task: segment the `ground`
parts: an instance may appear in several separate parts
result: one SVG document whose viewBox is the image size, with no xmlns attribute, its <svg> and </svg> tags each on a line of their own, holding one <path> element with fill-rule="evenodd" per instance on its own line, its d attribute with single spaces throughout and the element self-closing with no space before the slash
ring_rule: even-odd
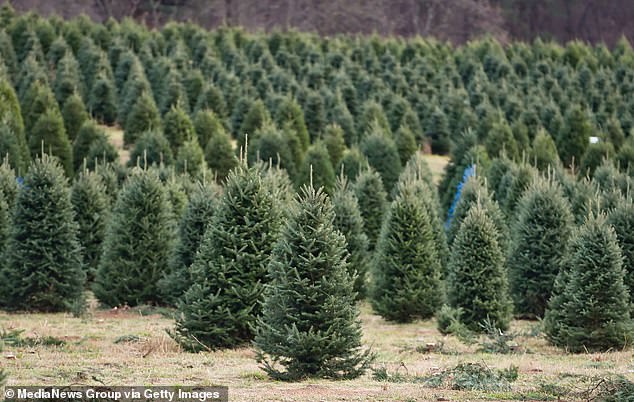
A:
<svg viewBox="0 0 634 402">
<path fill-rule="evenodd" d="M 537 332 L 538 322 L 514 321 L 513 330 L 525 334 L 514 341 L 520 346 L 516 354 L 493 354 L 478 352 L 480 345 L 466 345 L 453 336 L 443 336 L 436 330 L 435 321 L 421 321 L 410 324 L 391 324 L 373 314 L 364 302 L 361 306 L 365 345 L 376 351 L 377 359 L 374 368 L 387 368 L 389 373 L 428 376 L 463 362 L 482 363 L 493 369 L 503 369 L 516 365 L 520 374 L 510 392 L 459 391 L 408 382 L 394 383 L 374 380 L 371 371 L 359 379 L 348 381 L 308 380 L 297 383 L 274 382 L 267 379 L 254 360 L 254 351 L 249 347 L 233 350 L 192 354 L 181 351 L 165 331 L 173 326 L 173 321 L 155 309 L 141 308 L 126 310 L 99 310 L 93 305 L 85 318 L 75 318 L 68 314 L 14 314 L 0 313 L 0 330 L 23 329 L 23 337 L 35 345 L 18 347 L 5 345 L 0 363 L 9 373 L 9 385 L 228 385 L 230 390 L 230 400 L 238 401 L 369 400 L 392 401 L 427 400 L 557 400 L 557 396 L 564 396 L 564 400 L 575 400 L 574 393 L 588 386 L 581 379 L 621 374 L 633 380 L 634 362 L 631 350 L 571 355 L 550 346 Z M 66 341 L 62 346 L 45 345 L 57 340 Z M 429 346 L 437 350 L 428 353 Z"/>
</svg>

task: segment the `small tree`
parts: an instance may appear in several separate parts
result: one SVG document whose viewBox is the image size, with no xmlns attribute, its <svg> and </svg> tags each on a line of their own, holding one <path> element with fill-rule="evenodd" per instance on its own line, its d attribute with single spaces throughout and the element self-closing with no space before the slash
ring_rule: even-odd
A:
<svg viewBox="0 0 634 402">
<path fill-rule="evenodd" d="M 22 153 L 15 134 L 9 125 L 3 122 L 0 122 L 0 155 L 1 155 L 8 160 L 9 164 L 20 171 L 26 171 L 26 166 L 22 159 Z"/>
<path fill-rule="evenodd" d="M 401 126 L 395 133 L 395 141 L 401 163 L 405 165 L 416 152 L 418 148 L 417 146 L 415 137 L 411 129 L 407 126 Z"/>
<path fill-rule="evenodd" d="M 327 148 L 322 141 L 318 141 L 310 146 L 304 159 L 302 167 L 299 173 L 298 183 L 303 184 L 311 183 L 311 173 L 312 175 L 312 182 L 316 189 L 323 187 L 325 192 L 330 194 L 334 188 L 336 178 Z"/>
<path fill-rule="evenodd" d="M 359 148 L 355 146 L 345 151 L 338 167 L 338 171 L 343 173 L 350 181 L 355 181 L 359 173 L 369 168 L 369 164 L 367 159 L 359 149 Z"/>
<path fill-rule="evenodd" d="M 346 150 L 346 146 L 344 141 L 343 130 L 337 125 L 332 124 L 325 127 L 323 135 L 323 140 L 325 144 L 329 154 L 333 168 L 338 165 L 343 156 L 344 151 Z"/>
<path fill-rule="evenodd" d="M 186 112 L 178 104 L 170 109 L 164 117 L 163 122 L 164 134 L 170 144 L 173 154 L 176 155 L 178 150 L 185 142 L 190 140 L 195 137 L 195 133 L 194 126 Z"/>
<path fill-rule="evenodd" d="M 550 166 L 553 168 L 557 167 L 560 163 L 556 145 L 552 137 L 544 129 L 540 129 L 534 139 L 530 153 L 530 162 L 534 164 L 541 171 L 545 170 Z"/>
<path fill-rule="evenodd" d="M 578 162 L 584 153 L 589 141 L 589 137 L 593 134 L 593 129 L 588 117 L 581 106 L 575 105 L 568 110 L 565 117 L 565 123 L 557 138 L 557 147 L 561 159 L 565 166 L 571 166 L 573 158 Z"/>
<path fill-rule="evenodd" d="M 200 110 L 194 115 L 193 122 L 194 130 L 198 138 L 200 145 L 204 149 L 211 138 L 213 138 L 217 133 L 225 131 L 221 120 L 210 110 Z"/>
<path fill-rule="evenodd" d="M 461 320 L 470 330 L 481 331 L 480 324 L 488 318 L 497 328 L 504 330 L 508 328 L 511 317 L 512 306 L 508 291 L 508 286 L 506 274 L 504 267 L 504 255 L 497 241 L 498 236 L 496 227 L 492 220 L 479 205 L 475 205 L 469 212 L 463 221 L 455 240 L 452 245 L 448 273 L 448 300 L 452 307 L 463 309 Z"/>
<path fill-rule="evenodd" d="M 106 225 L 108 218 L 109 203 L 106 197 L 106 190 L 97 174 L 90 172 L 82 172 L 73 184 L 71 191 L 71 201 L 79 229 L 78 234 L 78 239 L 81 246 L 84 264 L 84 271 L 86 272 L 87 282 L 91 283 L 94 279 L 98 267 L 102 243 L 104 238 Z"/>
<path fill-rule="evenodd" d="M 355 305 L 353 286 L 354 278 L 349 275 L 346 262 L 346 238 L 332 225 L 335 217 L 333 208 L 325 194 L 310 187 L 302 189 L 302 195 L 293 203 L 290 216 L 274 249 L 268 271 L 270 283 L 265 295 L 262 317 L 258 319 L 255 343 L 257 360 L 268 375 L 275 379 L 288 380 L 298 380 L 309 377 L 344 379 L 356 378 L 364 373 L 373 358 L 368 351 L 363 352 L 361 342 L 362 333 L 358 310 Z"/>
<path fill-rule="evenodd" d="M 384 214 L 387 208 L 387 195 L 383 187 L 380 175 L 372 168 L 368 168 L 359 174 L 354 184 L 354 190 L 358 200 L 361 214 L 363 218 L 365 232 L 368 237 L 370 250 L 374 250 L 374 246 L 379 236 Z"/>
<path fill-rule="evenodd" d="M 127 116 L 125 123 L 124 140 L 125 144 L 130 145 L 135 143 L 139 135 L 149 130 L 155 130 L 160 128 L 161 121 L 159 113 L 154 100 L 148 92 L 143 92 L 133 105 Z"/>
<path fill-rule="evenodd" d="M 67 180 L 60 165 L 46 154 L 34 161 L 24 179 L 24 184 L 19 190 L 13 211 L 12 224 L 0 273 L 0 296 L 2 304 L 8 309 L 50 312 L 67 311 L 83 299 L 83 288 L 86 277 L 82 269 L 81 247 L 77 239 L 78 229 L 74 217 Z"/>
<path fill-rule="evenodd" d="M 213 185 L 199 182 L 190 197 L 184 213 L 180 220 L 175 248 L 169 262 L 169 270 L 158 284 L 168 304 L 175 305 L 179 299 L 193 284 L 191 267 L 206 230 L 211 223 L 215 209 L 219 190 Z"/>
<path fill-rule="evenodd" d="M 367 236 L 364 232 L 363 221 L 356 196 L 349 185 L 346 177 L 342 175 L 338 178 L 335 190 L 332 199 L 335 214 L 334 225 L 346 238 L 347 250 L 349 254 L 348 264 L 348 268 L 350 276 L 356 278 L 354 284 L 354 290 L 357 294 L 357 298 L 361 299 L 365 296 L 366 290 L 366 273 L 369 261 L 368 256 L 368 240 Z"/>
<path fill-rule="evenodd" d="M 203 152 L 199 144 L 197 139 L 193 137 L 182 145 L 178 150 L 176 162 L 176 170 L 180 173 L 186 173 L 193 177 L 197 177 L 203 173 L 207 168 Z"/>
<path fill-rule="evenodd" d="M 360 146 L 362 152 L 367 158 L 369 163 L 381 176 L 385 188 L 389 193 L 397 181 L 402 168 L 395 142 L 385 132 L 381 131 L 377 124 L 373 124 L 371 133 L 366 136 Z"/>
<path fill-rule="evenodd" d="M 62 110 L 62 115 L 64 122 L 66 132 L 71 142 L 75 140 L 81 127 L 89 117 L 84 104 L 81 98 L 77 93 L 74 93 L 67 98 Z"/>
<path fill-rule="evenodd" d="M 117 115 L 117 106 L 116 89 L 112 80 L 104 74 L 100 74 L 94 82 L 88 98 L 88 107 L 95 119 L 105 124 L 110 125 L 115 122 Z"/>
<path fill-rule="evenodd" d="M 632 322 L 630 318 L 630 303 L 629 293 L 624 283 L 625 273 L 623 268 L 622 255 L 614 229 L 608 225 L 605 216 L 591 214 L 586 221 L 573 235 L 568 244 L 566 257 L 556 281 L 556 285 L 545 316 L 544 326 L 547 337 L 551 343 L 574 352 L 593 351 L 604 351 L 616 348 L 620 349 L 629 344 L 629 340 L 632 335 Z"/>
<path fill-rule="evenodd" d="M 135 168 L 121 190 L 114 205 L 106 231 L 102 253 L 93 288 L 96 297 L 106 306 L 128 305 L 133 306 L 144 303 L 158 303 L 162 301 L 157 284 L 167 270 L 168 259 L 171 253 L 174 239 L 174 227 L 171 208 L 166 191 L 155 171 Z"/>
<path fill-rule="evenodd" d="M 619 198 L 619 199 L 614 209 L 610 211 L 608 218 L 608 222 L 615 230 L 617 237 L 623 256 L 625 274 L 625 278 L 624 282 L 631 294 L 634 294 L 634 204 L 631 199 Z"/>
<path fill-rule="evenodd" d="M 52 108 L 41 115 L 30 134 L 29 141 L 29 146 L 32 156 L 35 157 L 42 154 L 42 151 L 47 152 L 59 159 L 67 175 L 71 176 L 73 172 L 73 165 L 72 150 L 70 142 L 66 134 L 63 120 L 57 109 Z"/>
<path fill-rule="evenodd" d="M 143 133 L 137 140 L 128 162 L 128 166 L 139 166 L 143 167 L 162 164 L 171 165 L 173 161 L 173 155 L 168 141 L 162 133 L 162 132 L 153 130 Z"/>
<path fill-rule="evenodd" d="M 238 166 L 238 161 L 229 136 L 224 130 L 220 130 L 213 135 L 209 140 L 205 149 L 205 157 L 208 167 L 216 174 L 218 182 L 223 182 L 231 170 Z"/>
<path fill-rule="evenodd" d="M 443 289 L 441 281 L 442 269 L 441 262 L 437 252 L 431 221 L 425 206 L 420 199 L 412 183 L 403 185 L 391 205 L 384 221 L 380 237 L 377 244 L 373 265 L 373 280 L 370 295 L 373 308 L 386 319 L 399 322 L 410 322 L 416 318 L 431 318 L 443 302 Z"/>
<path fill-rule="evenodd" d="M 516 308 L 516 313 L 533 317 L 543 317 L 564 253 L 564 247 L 571 233 L 573 221 L 573 217 L 570 207 L 561 190 L 551 179 L 537 178 L 524 194 L 519 203 L 517 219 L 512 227 L 511 249 L 508 261 L 510 285 Z"/>
<path fill-rule="evenodd" d="M 253 338 L 253 326 L 261 310 L 262 293 L 266 282 L 266 270 L 274 243 L 277 238 L 279 223 L 279 210 L 270 188 L 265 187 L 261 169 L 241 164 L 229 174 L 212 221 L 205 233 L 192 266 L 193 284 L 184 294 L 179 302 L 175 328 L 170 335 L 188 351 L 234 347 L 249 341 Z"/>
</svg>

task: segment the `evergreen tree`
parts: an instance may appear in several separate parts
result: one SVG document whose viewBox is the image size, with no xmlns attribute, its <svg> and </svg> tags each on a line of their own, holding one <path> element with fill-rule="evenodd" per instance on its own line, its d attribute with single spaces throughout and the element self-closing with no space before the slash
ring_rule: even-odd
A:
<svg viewBox="0 0 634 402">
<path fill-rule="evenodd" d="M 107 136 L 98 136 L 91 144 L 88 150 L 88 153 L 86 157 L 87 163 L 87 168 L 92 171 L 96 170 L 98 165 L 112 165 L 116 162 L 119 162 L 120 158 L 119 154 L 114 145 L 109 142 Z M 116 165 L 123 169 L 125 169 L 117 163 Z"/>
<path fill-rule="evenodd" d="M 381 175 L 382 181 L 385 187 L 386 191 L 390 191 L 398 180 L 402 167 L 397 148 L 393 140 L 389 137 L 387 133 L 381 131 L 377 123 L 372 124 L 372 130 L 371 134 L 366 135 L 360 146 L 361 151 L 367 158 L 370 165 Z"/>
<path fill-rule="evenodd" d="M 110 126 L 115 122 L 117 115 L 117 106 L 116 89 L 112 80 L 104 74 L 100 74 L 96 79 L 92 85 L 88 99 L 88 107 L 93 117 L 98 121 Z"/>
<path fill-rule="evenodd" d="M 159 165 L 163 164 L 167 165 L 171 165 L 173 161 L 173 155 L 168 141 L 161 131 L 146 131 L 137 140 L 128 162 L 128 166 L 134 166 L 149 167 L 153 165 Z"/>
<path fill-rule="evenodd" d="M 207 85 L 201 93 L 197 99 L 195 99 L 196 103 L 195 108 L 196 111 L 207 110 L 212 111 L 216 115 L 222 118 L 226 117 L 227 111 L 225 100 L 222 93 L 216 86 L 212 85 Z"/>
<path fill-rule="evenodd" d="M 62 116 L 64 121 L 65 129 L 70 141 L 74 141 L 78 134 L 80 129 L 84 123 L 89 117 L 84 104 L 81 98 L 77 93 L 72 93 L 66 100 L 62 109 Z"/>
<path fill-rule="evenodd" d="M 77 239 L 78 229 L 74 217 L 67 180 L 60 165 L 46 154 L 34 161 L 24 179 L 24 185 L 20 187 L 13 213 L 11 228 L 0 272 L 0 293 L 1 303 L 6 309 L 50 312 L 67 311 L 74 305 L 83 299 L 83 286 L 86 278 L 82 268 L 81 248 Z"/>
<path fill-rule="evenodd" d="M 43 150 L 59 159 L 67 175 L 71 176 L 73 172 L 73 161 L 71 144 L 65 131 L 63 120 L 57 109 L 50 109 L 39 117 L 38 120 L 30 134 L 29 139 L 29 146 L 31 154 L 34 158 L 38 155 L 41 155 Z"/>
<path fill-rule="evenodd" d="M 327 123 L 326 118 L 324 102 L 319 92 L 311 90 L 306 99 L 304 106 L 304 117 L 310 140 L 314 141 L 319 138 Z"/>
<path fill-rule="evenodd" d="M 107 137 L 104 130 L 97 125 L 93 120 L 86 120 L 81 126 L 73 143 L 74 171 L 78 171 L 83 164 L 83 160 L 88 157 L 90 146 L 99 138 L 104 138 L 107 142 Z"/>
<path fill-rule="evenodd" d="M 165 187 L 161 183 L 157 173 L 153 169 L 145 170 L 135 168 L 119 193 L 106 229 L 100 261 L 93 288 L 96 297 L 106 306 L 117 306 L 126 304 L 130 306 L 146 303 L 158 303 L 162 302 L 157 283 L 167 270 L 168 262 L 174 241 L 174 225 L 172 221 L 171 207 Z"/>
<path fill-rule="evenodd" d="M 497 328 L 504 330 L 508 328 L 511 317 L 512 305 L 508 292 L 508 286 L 506 274 L 504 267 L 504 254 L 497 241 L 498 235 L 495 225 L 491 219 L 480 206 L 476 205 L 469 212 L 463 221 L 451 249 L 451 255 L 448 272 L 448 300 L 452 307 L 461 308 L 463 312 L 460 319 L 470 330 L 481 331 L 480 324 L 485 320 L 490 320 Z"/>
<path fill-rule="evenodd" d="M 534 164 L 535 167 L 541 171 L 545 170 L 550 166 L 554 168 L 559 165 L 560 162 L 555 142 L 551 136 L 545 130 L 541 129 L 538 132 L 533 141 L 530 153 L 530 162 Z"/>
<path fill-rule="evenodd" d="M 270 121 L 269 113 L 264 104 L 261 100 L 255 100 L 250 107 L 243 121 L 237 134 L 238 143 L 241 147 L 245 145 L 245 141 L 247 134 L 253 140 L 255 133 L 267 123 Z"/>
<path fill-rule="evenodd" d="M 368 168 L 369 166 L 367 159 L 359 149 L 359 148 L 355 146 L 351 148 L 346 150 L 345 150 L 342 158 L 340 163 L 338 167 L 338 171 L 341 171 L 349 180 L 354 181 L 357 177 L 360 172 Z"/>
<path fill-rule="evenodd" d="M 335 173 L 326 146 L 322 141 L 318 141 L 310 146 L 304 158 L 303 164 L 299 174 L 298 183 L 302 184 L 313 183 L 313 186 L 318 189 L 323 187 L 325 193 L 331 194 L 334 188 L 336 179 Z"/>
<path fill-rule="evenodd" d="M 520 200 L 517 210 L 517 219 L 512 227 L 512 236 L 511 249 L 508 262 L 511 293 L 514 299 L 517 313 L 524 316 L 537 317 L 543 317 L 564 253 L 562 245 L 566 243 L 572 231 L 573 217 L 569 204 L 558 185 L 551 180 L 538 177 L 527 190 Z"/>
<path fill-rule="evenodd" d="M 225 130 L 221 120 L 211 110 L 199 110 L 194 116 L 193 121 L 194 131 L 196 134 L 202 148 L 205 149 L 209 140 L 215 136 L 220 131 L 224 132 Z"/>
<path fill-rule="evenodd" d="M 362 350 L 361 340 L 362 332 L 358 310 L 355 306 L 353 284 L 354 278 L 349 275 L 346 260 L 345 237 L 333 226 L 334 210 L 325 193 L 304 187 L 302 195 L 292 205 L 291 214 L 274 249 L 268 271 L 271 285 L 266 291 L 262 316 L 258 319 L 255 343 L 257 359 L 266 373 L 274 379 L 291 380 L 310 378 L 352 379 L 362 375 L 372 360 L 372 354 Z"/>
<path fill-rule="evenodd" d="M 217 132 L 214 136 L 210 138 L 205 149 L 205 158 L 209 168 L 216 174 L 218 182 L 222 182 L 228 175 L 230 171 L 238 165 L 238 160 L 236 157 L 229 135 L 223 130 Z"/>
<path fill-rule="evenodd" d="M 0 155 L 4 159 L 6 158 L 10 164 L 12 166 L 19 171 L 26 171 L 26 166 L 22 159 L 22 153 L 15 134 L 9 125 L 4 122 L 0 122 Z"/>
<path fill-rule="evenodd" d="M 486 139 L 486 147 L 488 155 L 493 158 L 499 156 L 504 151 L 509 158 L 516 159 L 519 157 L 519 152 L 517 144 L 514 138 L 511 128 L 505 119 L 501 119 L 500 121 L 493 123 Z"/>
<path fill-rule="evenodd" d="M 286 97 L 280 104 L 277 109 L 275 117 L 275 121 L 279 127 L 283 127 L 288 122 L 292 128 L 296 133 L 301 145 L 302 151 L 306 152 L 310 144 L 310 139 L 304 118 L 303 112 L 299 104 L 292 98 Z"/>
<path fill-rule="evenodd" d="M 197 139 L 193 137 L 181 146 L 178 151 L 176 161 L 176 169 L 178 173 L 186 173 L 193 177 L 197 177 L 203 173 L 207 168 L 207 166 L 202 148 L 200 146 Z"/>
<path fill-rule="evenodd" d="M 10 234 L 10 226 L 11 222 L 10 220 L 12 211 L 9 206 L 6 199 L 0 188 L 0 255 L 4 255 L 5 251 L 5 247 Z M 0 272 L 2 272 L 2 268 L 0 264 Z M 0 298 L 0 307 L 2 302 L 1 297 Z M 2 288 L 0 285 L 0 289 Z"/>
<path fill-rule="evenodd" d="M 431 220 L 412 183 L 405 183 L 391 204 L 384 221 L 380 237 L 377 244 L 373 264 L 373 277 L 370 298 L 375 311 L 389 321 L 409 322 L 416 318 L 431 318 L 443 302 L 443 289 L 441 280 L 442 270 L 441 262 L 437 252 Z"/>
<path fill-rule="evenodd" d="M 395 133 L 395 141 L 399 157 L 402 165 L 406 164 L 415 153 L 418 149 L 414 135 L 411 129 L 407 126 L 400 126 Z"/>
<path fill-rule="evenodd" d="M 561 159 L 565 166 L 571 166 L 573 159 L 579 161 L 585 150 L 589 142 L 589 137 L 593 135 L 593 128 L 583 109 L 580 106 L 576 105 L 570 108 L 566 114 L 565 119 L 565 123 L 557 138 L 557 148 Z"/>
<path fill-rule="evenodd" d="M 135 143 L 139 135 L 149 130 L 155 130 L 160 128 L 161 121 L 159 113 L 153 98 L 147 92 L 143 92 L 136 100 L 128 114 L 125 122 L 124 133 L 124 141 L 127 146 Z"/>
<path fill-rule="evenodd" d="M 170 258 L 168 269 L 164 277 L 159 281 L 159 286 L 168 304 L 175 305 L 180 297 L 193 285 L 191 266 L 194 261 L 196 254 L 206 230 L 211 223 L 214 213 L 219 190 L 213 185 L 206 183 L 199 182 L 190 196 L 189 201 L 179 223 L 178 234 L 174 251 Z"/>
<path fill-rule="evenodd" d="M 625 272 L 623 268 L 622 255 L 614 229 L 607 224 L 605 216 L 591 214 L 584 223 L 571 237 L 567 247 L 567 253 L 555 283 L 553 295 L 549 302 L 544 321 L 544 327 L 548 340 L 555 345 L 566 348 L 572 352 L 595 351 L 604 351 L 612 349 L 620 349 L 629 344 L 629 339 L 632 334 L 632 322 L 630 316 L 630 302 L 629 293 L 624 282 Z"/>
<path fill-rule="evenodd" d="M 337 166 L 341 160 L 346 147 L 343 134 L 343 130 L 338 125 L 332 124 L 325 127 L 323 135 L 323 140 L 325 144 L 329 154 L 331 161 L 333 167 Z"/>
<path fill-rule="evenodd" d="M 19 188 L 14 169 L 11 166 L 5 157 L 0 165 L 0 191 L 3 195 L 4 199 L 6 202 L 10 212 L 14 206 L 16 201 Z"/>
<path fill-rule="evenodd" d="M 435 154 L 447 154 L 450 148 L 449 129 L 449 123 L 447 117 L 441 109 L 437 107 L 430 116 L 429 122 L 426 127 L 427 135 L 431 137 L 431 142 L 432 152 Z"/>
<path fill-rule="evenodd" d="M 81 246 L 84 264 L 84 268 L 89 284 L 93 281 L 98 266 L 101 253 L 101 248 L 105 233 L 105 229 L 108 218 L 108 211 L 110 206 L 105 194 L 106 190 L 97 174 L 90 172 L 82 172 L 74 183 L 71 189 L 71 201 L 75 215 L 75 219 L 78 224 L 78 239 Z"/>
<path fill-rule="evenodd" d="M 374 251 L 374 246 L 379 236 L 384 215 L 387 208 L 387 195 L 384 189 L 380 175 L 372 168 L 368 168 L 358 175 L 354 184 L 354 190 L 358 200 L 361 214 L 363 218 L 365 232 L 369 241 L 369 249 Z"/>
<path fill-rule="evenodd" d="M 170 109 L 165 115 L 163 119 L 164 134 L 170 144 L 173 154 L 177 155 L 177 151 L 185 142 L 190 140 L 195 137 L 195 132 L 193 124 L 186 113 L 178 103 Z"/>
<path fill-rule="evenodd" d="M 266 270 L 277 234 L 279 225 L 279 210 L 272 192 L 264 184 L 261 167 L 248 168 L 245 164 L 241 164 L 229 174 L 211 223 L 206 230 L 192 266 L 193 284 L 180 299 L 175 329 L 171 333 L 172 337 L 188 351 L 234 347 L 253 339 L 253 326 L 261 310 L 262 293 L 266 282 Z"/>
<path fill-rule="evenodd" d="M 614 209 L 610 211 L 608 218 L 608 222 L 615 230 L 618 242 L 622 252 L 624 265 L 625 275 L 624 282 L 628 289 L 631 295 L 634 293 L 634 204 L 631 199 L 620 197 Z"/>
<path fill-rule="evenodd" d="M 354 282 L 354 290 L 357 294 L 357 298 L 361 299 L 365 297 L 366 289 L 366 273 L 369 261 L 368 258 L 368 239 L 363 227 L 363 219 L 361 215 L 357 198 L 352 189 L 349 185 L 346 177 L 342 175 L 338 178 L 332 200 L 335 216 L 334 222 L 334 227 L 345 236 L 347 249 L 349 255 L 348 264 L 348 269 L 350 276 L 356 278 Z"/>
<path fill-rule="evenodd" d="M 19 172 L 28 164 L 30 160 L 29 151 L 25 135 L 25 129 L 22 117 L 21 109 L 15 92 L 10 83 L 3 79 L 0 79 L 0 119 L 8 125 L 11 129 L 16 137 L 17 143 L 21 153 L 22 166 L 16 166 Z"/>
<path fill-rule="evenodd" d="M 595 171 L 602 163 L 606 159 L 613 159 L 615 153 L 613 144 L 602 141 L 595 144 L 590 144 L 587 148 L 581 159 L 579 169 L 582 174 L 592 177 Z"/>
</svg>

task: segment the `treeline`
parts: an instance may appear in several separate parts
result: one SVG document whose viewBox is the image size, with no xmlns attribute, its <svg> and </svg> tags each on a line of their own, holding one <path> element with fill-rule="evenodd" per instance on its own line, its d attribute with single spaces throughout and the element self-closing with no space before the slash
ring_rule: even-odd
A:
<svg viewBox="0 0 634 402">
<path fill-rule="evenodd" d="M 350 378 L 362 374 L 373 355 L 362 347 L 356 299 L 367 298 L 376 312 L 388 320 L 400 322 L 437 317 L 442 332 L 481 331 L 484 322 L 504 331 L 513 316 L 542 317 L 549 341 L 573 351 L 627 347 L 631 334 L 634 213 L 631 194 L 634 159 L 634 51 L 624 38 L 612 49 L 573 42 L 563 46 L 550 42 L 514 43 L 504 46 L 491 38 L 456 47 L 430 40 L 340 36 L 332 39 L 300 33 L 249 34 L 231 27 L 209 32 L 193 24 L 169 24 L 160 30 L 150 30 L 129 20 L 98 25 L 85 18 L 70 20 L 21 15 L 6 6 L 0 10 L 0 152 L 6 157 L 0 168 L 0 222 L 3 256 L 0 268 L 0 304 L 6 310 L 83 311 L 85 290 L 91 289 L 104 306 L 159 304 L 177 308 L 173 338 L 188 351 L 234 347 L 254 341 L 259 362 L 272 378 L 293 380 L 305 377 Z M 123 166 L 102 125 L 121 125 L 132 158 Z M 420 151 L 423 147 L 452 158 L 437 186 Z"/>
<path fill-rule="evenodd" d="M 110 17 L 120 20 L 126 16 L 156 27 L 171 21 L 191 21 L 207 28 L 216 28 L 224 24 L 246 27 L 249 31 L 296 28 L 295 29 L 329 35 L 348 33 L 412 36 L 418 35 L 431 36 L 457 44 L 487 34 L 503 41 L 518 40 L 531 41 L 538 37 L 549 38 L 562 42 L 578 39 L 593 43 L 604 42 L 613 46 L 622 35 L 632 39 L 634 30 L 629 22 L 634 18 L 634 6 L 629 0 L 530 0 L 451 0 L 356 0 L 343 2 L 308 0 L 269 0 L 265 1 L 241 0 L 144 0 L 123 1 L 103 0 L 65 0 L 52 2 L 41 0 L 21 0 L 13 5 L 21 11 L 31 10 L 47 14 L 57 14 L 67 18 L 75 17 L 83 13 L 100 22 L 104 22 Z"/>
</svg>

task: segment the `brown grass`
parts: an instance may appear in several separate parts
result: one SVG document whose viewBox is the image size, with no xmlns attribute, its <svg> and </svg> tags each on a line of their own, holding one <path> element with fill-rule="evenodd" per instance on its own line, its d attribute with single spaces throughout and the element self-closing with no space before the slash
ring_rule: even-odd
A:
<svg viewBox="0 0 634 402">
<path fill-rule="evenodd" d="M 559 384 L 565 378 L 614 374 L 632 375 L 634 364 L 631 351 L 570 355 L 550 346 L 540 337 L 525 337 L 517 340 L 528 352 L 512 355 L 496 355 L 477 352 L 477 345 L 467 346 L 451 336 L 446 337 L 437 332 L 433 320 L 399 325 L 389 323 L 372 314 L 368 304 L 361 304 L 364 330 L 364 342 L 379 355 L 375 366 L 412 375 L 427 375 L 463 362 L 483 362 L 493 368 L 506 368 L 512 365 L 518 366 L 520 375 L 511 392 L 505 393 L 468 392 L 429 388 L 412 383 L 384 383 L 373 380 L 370 372 L 358 380 L 337 382 L 322 380 L 312 380 L 296 383 L 271 382 L 258 367 L 251 348 L 192 354 L 183 352 L 165 332 L 174 323 L 169 319 L 159 315 L 142 316 L 139 310 L 92 310 L 89 318 L 74 318 L 66 314 L 0 314 L 0 328 L 17 328 L 25 330 L 24 336 L 53 336 L 66 340 L 67 345 L 59 347 L 4 348 L 0 366 L 7 368 L 11 385 L 103 385 L 226 385 L 230 387 L 231 400 L 277 400 L 281 401 L 314 400 L 385 400 L 436 400 L 441 397 L 450 400 L 511 400 L 548 395 L 540 392 L 540 384 Z M 421 353 L 416 348 L 431 342 L 444 342 L 444 353 Z M 515 321 L 512 328 L 529 330 L 536 322 Z M 114 344 L 116 339 L 126 335 L 136 335 L 139 341 Z M 6 359 L 10 355 L 15 355 L 15 359 Z"/>
<path fill-rule="evenodd" d="M 449 163 L 449 157 L 440 155 L 425 154 L 424 157 L 428 164 L 431 170 L 433 175 L 433 179 L 434 183 L 438 183 L 441 179 L 444 173 L 445 166 Z"/>
</svg>

